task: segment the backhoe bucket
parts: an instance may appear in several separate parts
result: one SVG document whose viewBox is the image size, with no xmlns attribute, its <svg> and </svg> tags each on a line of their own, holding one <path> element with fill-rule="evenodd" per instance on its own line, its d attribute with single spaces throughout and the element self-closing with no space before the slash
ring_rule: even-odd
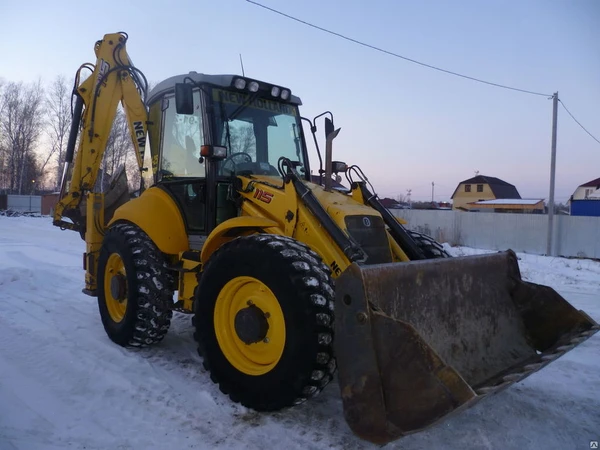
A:
<svg viewBox="0 0 600 450">
<path fill-rule="evenodd" d="M 105 193 L 104 191 L 104 225 L 106 226 L 112 218 L 117 208 L 130 200 L 127 174 L 124 166 L 122 166 L 111 181 Z M 83 197 L 79 207 L 79 213 L 85 224 L 85 219 L 87 212 L 87 198 Z M 100 181 L 97 182 L 98 186 L 100 185 Z"/>
<path fill-rule="evenodd" d="M 452 413 L 471 406 L 484 397 L 500 390 L 530 375 L 576 346 L 598 331 L 599 325 L 583 312 L 576 310 L 552 288 L 522 281 L 515 252 L 509 251 L 492 254 L 366 266 L 352 265 L 336 280 L 335 345 L 339 380 L 345 418 L 353 432 L 364 440 L 382 444 L 427 427 Z"/>
</svg>

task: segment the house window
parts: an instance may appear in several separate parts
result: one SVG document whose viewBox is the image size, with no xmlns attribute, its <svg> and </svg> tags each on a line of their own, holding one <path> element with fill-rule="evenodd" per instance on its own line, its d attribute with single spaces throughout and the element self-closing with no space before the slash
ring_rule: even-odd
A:
<svg viewBox="0 0 600 450">
<path fill-rule="evenodd" d="M 471 185 L 469 184 L 467 185 L 465 185 L 465 192 L 471 192 Z"/>
<path fill-rule="evenodd" d="M 585 198 L 586 200 L 593 191 L 593 189 L 585 189 Z"/>
<path fill-rule="evenodd" d="M 478 184 L 477 187 L 477 192 L 483 192 L 483 184 Z"/>
</svg>

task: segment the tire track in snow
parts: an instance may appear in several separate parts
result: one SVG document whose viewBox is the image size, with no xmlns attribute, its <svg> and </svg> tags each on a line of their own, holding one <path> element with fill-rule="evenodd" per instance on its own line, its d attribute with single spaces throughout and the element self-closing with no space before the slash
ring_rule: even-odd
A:
<svg viewBox="0 0 600 450">
<path fill-rule="evenodd" d="M 291 441 L 285 446 L 291 449 L 321 448 L 326 445 L 335 448 L 365 448 L 372 447 L 354 436 L 346 426 L 343 418 L 337 383 L 330 385 L 320 396 L 301 406 L 274 413 L 257 413 L 233 402 L 218 389 L 202 366 L 202 361 L 196 351 L 196 345 L 192 337 L 191 316 L 175 313 L 172 326 L 164 341 L 158 346 L 139 350 L 139 354 L 145 361 L 154 376 L 169 386 L 169 390 L 176 393 L 174 400 L 189 413 L 200 411 L 200 417 L 204 416 L 203 410 L 207 412 L 211 418 L 211 427 L 216 431 L 216 437 L 212 444 L 221 448 L 239 448 L 239 443 L 244 441 L 244 448 L 263 449 L 265 440 L 271 439 L 283 426 Z M 183 423 L 185 432 L 195 432 L 194 423 L 190 417 Z M 160 393 L 159 397 L 164 400 L 164 393 Z"/>
<path fill-rule="evenodd" d="M 134 353 L 127 355 L 110 347 L 115 344 L 104 344 L 105 352 L 96 347 L 91 353 L 86 346 L 66 345 L 51 341 L 33 348 L 25 349 L 22 343 L 28 341 L 25 330 L 11 329 L 4 321 L 0 321 L 3 330 L 0 336 L 0 356 L 16 372 L 28 375 L 19 381 L 16 376 L 8 379 L 9 385 L 20 386 L 16 393 L 26 405 L 30 401 L 25 393 L 30 392 L 43 399 L 42 403 L 34 406 L 50 424 L 43 428 L 42 437 L 54 443 L 63 443 L 61 436 L 74 437 L 98 447 L 123 445 L 128 448 L 134 444 L 121 437 L 95 443 L 86 441 L 98 436 L 123 436 L 121 423 L 111 420 L 110 416 L 127 417 L 127 427 L 133 429 L 143 429 L 152 424 L 153 429 L 167 435 L 175 430 L 193 432 L 202 436 L 203 440 L 216 441 L 221 436 L 214 432 L 214 424 L 208 423 L 201 415 L 202 407 L 196 403 L 195 410 L 189 410 L 179 397 L 184 397 L 150 372 Z M 79 428 L 91 428 L 89 432 L 81 438 Z M 53 414 L 49 411 L 56 412 L 59 422 L 52 422 Z M 21 435 L 28 435 L 31 430 L 23 427 Z M 143 445 L 136 436 L 135 447 Z M 152 445 L 151 439 L 143 444 Z"/>
<path fill-rule="evenodd" d="M 32 438 L 42 443 L 66 444 L 77 441 L 83 444 L 87 443 L 86 433 L 90 435 L 106 434 L 106 430 L 96 426 L 94 421 L 81 421 L 78 399 L 70 394 L 71 387 L 81 381 L 81 372 L 59 351 L 55 349 L 52 341 L 40 341 L 40 336 L 31 334 L 24 329 L 12 328 L 5 321 L 0 320 L 1 333 L 0 338 L 0 357 L 4 364 L 0 370 L 2 382 L 13 388 L 12 397 L 16 405 L 8 405 L 12 414 L 24 414 L 23 407 L 31 412 L 32 419 L 18 427 L 5 428 L 3 419 L 0 426 L 0 435 L 9 437 L 15 434 Z M 29 344 L 32 340 L 40 344 L 32 348 Z M 61 436 L 68 436 L 68 440 L 64 441 Z"/>
<path fill-rule="evenodd" d="M 75 269 L 71 266 L 42 265 L 39 260 L 32 258 L 22 252 L 8 251 L 6 259 L 14 266 L 6 268 L 0 268 L 0 286 L 4 286 L 3 293 L 5 300 L 0 306 L 0 310 L 5 315 L 17 315 L 21 321 L 26 318 L 34 318 L 38 320 L 40 325 L 50 323 L 57 329 L 56 318 L 63 319 L 65 310 L 86 314 L 86 309 L 91 299 L 81 293 L 73 292 L 74 279 L 78 285 L 83 286 L 84 271 L 79 268 L 74 272 L 65 271 L 65 269 Z"/>
<path fill-rule="evenodd" d="M 333 382 L 316 398 L 298 407 L 274 413 L 257 413 L 234 404 L 213 384 L 197 356 L 189 316 L 177 314 L 165 340 L 156 347 L 140 350 L 119 348 L 106 337 L 98 315 L 96 300 L 80 294 L 84 273 L 80 266 L 83 243 L 75 233 L 39 233 L 43 226 L 52 229 L 51 222 L 18 230 L 13 226 L 30 223 L 0 219 L 0 283 L 6 276 L 18 278 L 0 287 L 0 449 L 6 444 L 20 449 L 91 448 L 105 449 L 264 448 L 266 444 L 286 450 L 332 448 L 376 448 L 353 436 L 344 421 L 338 385 Z M 491 443 L 494 448 L 589 448 L 589 435 L 600 429 L 597 359 L 600 336 L 594 337 L 541 372 L 453 418 L 415 435 L 409 436 L 384 447 L 406 450 L 428 448 L 484 448 Z M 68 253 L 58 264 L 50 258 L 37 256 L 55 254 L 56 242 L 64 242 Z M 594 290 L 585 301 L 596 308 L 598 291 Z M 10 261 L 6 255 L 19 248 L 21 261 Z M 23 267 L 35 267 L 26 280 L 19 280 Z M 23 407 L 4 414 L 7 402 Z M 23 245 L 9 245 L 19 239 Z M 35 258 L 27 254 L 38 250 Z"/>
<path fill-rule="evenodd" d="M 83 296 L 74 286 L 82 286 L 84 272 L 79 266 L 79 254 L 67 255 L 62 267 L 54 264 L 52 260 L 41 261 L 37 254 L 34 259 L 24 252 L 41 250 L 38 246 L 26 243 L 16 252 L 11 248 L 0 249 L 3 254 L 10 252 L 11 262 L 19 275 L 31 267 L 25 280 L 18 280 L 11 290 L 13 297 L 9 310 L 13 329 L 30 336 L 29 342 L 47 341 L 45 354 L 40 347 L 19 358 L 20 350 L 12 358 L 12 364 L 45 383 L 55 394 L 55 402 L 61 402 L 60 397 L 72 402 L 70 407 L 78 409 L 84 421 L 96 421 L 116 436 L 123 435 L 123 431 L 103 418 L 98 409 L 105 410 L 107 415 L 127 420 L 129 428 L 150 431 L 155 436 L 164 434 L 166 441 L 179 443 L 176 448 L 188 447 L 190 440 L 205 443 L 199 447 L 239 448 L 241 443 L 248 448 L 264 448 L 264 442 L 281 435 L 282 426 L 286 429 L 290 449 L 311 448 L 332 445 L 347 448 L 358 442 L 343 425 L 343 419 L 335 386 L 322 393 L 319 397 L 297 409 L 291 409 L 271 414 L 259 414 L 234 403 L 218 389 L 204 370 L 192 336 L 191 316 L 177 314 L 166 338 L 160 345 L 147 349 L 127 350 L 115 345 L 106 337 L 99 318 L 95 299 Z M 43 286 L 43 291 L 31 300 L 32 286 Z M 141 443 L 136 441 L 137 447 L 152 448 L 153 440 Z M 321 407 L 331 408 L 335 415 L 333 419 Z M 42 249 L 49 249 L 45 240 Z M 126 447 L 130 441 L 122 440 Z M 96 445 L 104 445 L 101 439 Z"/>
</svg>

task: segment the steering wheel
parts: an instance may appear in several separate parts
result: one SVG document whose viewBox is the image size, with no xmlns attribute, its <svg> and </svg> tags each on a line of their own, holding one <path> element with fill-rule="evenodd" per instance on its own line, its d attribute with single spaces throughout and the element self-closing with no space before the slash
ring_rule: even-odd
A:
<svg viewBox="0 0 600 450">
<path fill-rule="evenodd" d="M 243 156 L 250 164 L 252 161 L 252 156 L 245 152 L 237 152 L 230 155 L 223 160 L 221 168 L 224 172 L 227 163 L 231 162 L 234 166 L 233 170 L 230 170 L 230 172 L 234 172 L 235 170 L 235 163 L 232 159 L 238 156 Z"/>
</svg>

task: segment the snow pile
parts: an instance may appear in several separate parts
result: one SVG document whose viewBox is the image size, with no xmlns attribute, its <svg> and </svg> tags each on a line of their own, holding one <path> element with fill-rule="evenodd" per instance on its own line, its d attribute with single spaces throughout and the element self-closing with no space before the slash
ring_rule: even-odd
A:
<svg viewBox="0 0 600 450">
<path fill-rule="evenodd" d="M 49 218 L 0 217 L 0 449 L 41 450 L 72 449 L 243 449 L 284 448 L 288 450 L 378 448 L 355 437 L 344 422 L 338 384 L 332 383 L 318 398 L 295 408 L 271 414 L 259 414 L 230 402 L 209 379 L 196 352 L 190 316 L 176 313 L 169 333 L 160 345 L 146 350 L 122 349 L 108 340 L 100 322 L 96 300 L 81 293 L 83 286 L 82 254 L 85 247 L 78 234 L 53 227 Z M 549 449 L 588 448 L 590 440 L 600 440 L 600 336 L 595 336 L 530 378 L 427 430 L 386 445 L 391 449 L 452 449 L 490 448 L 506 449 L 539 448 Z M 600 322 L 600 262 L 572 260 L 519 254 L 524 279 L 553 286 L 572 303 Z M 450 248 L 452 255 L 478 253 L 482 250 Z"/>
<path fill-rule="evenodd" d="M 13 217 L 20 217 L 24 216 L 31 217 L 42 217 L 42 216 L 39 212 L 26 211 L 14 210 L 9 209 L 5 210 L 0 210 L 0 216 Z"/>
<path fill-rule="evenodd" d="M 559 257 L 549 257 L 523 253 L 517 253 L 522 278 L 527 281 L 550 286 L 560 291 L 575 291 L 584 293 L 592 291 L 600 291 L 600 262 L 587 259 L 574 259 Z M 494 250 L 475 249 L 467 247 L 450 247 L 446 242 L 443 248 L 453 256 L 464 256 L 497 252 Z"/>
</svg>

